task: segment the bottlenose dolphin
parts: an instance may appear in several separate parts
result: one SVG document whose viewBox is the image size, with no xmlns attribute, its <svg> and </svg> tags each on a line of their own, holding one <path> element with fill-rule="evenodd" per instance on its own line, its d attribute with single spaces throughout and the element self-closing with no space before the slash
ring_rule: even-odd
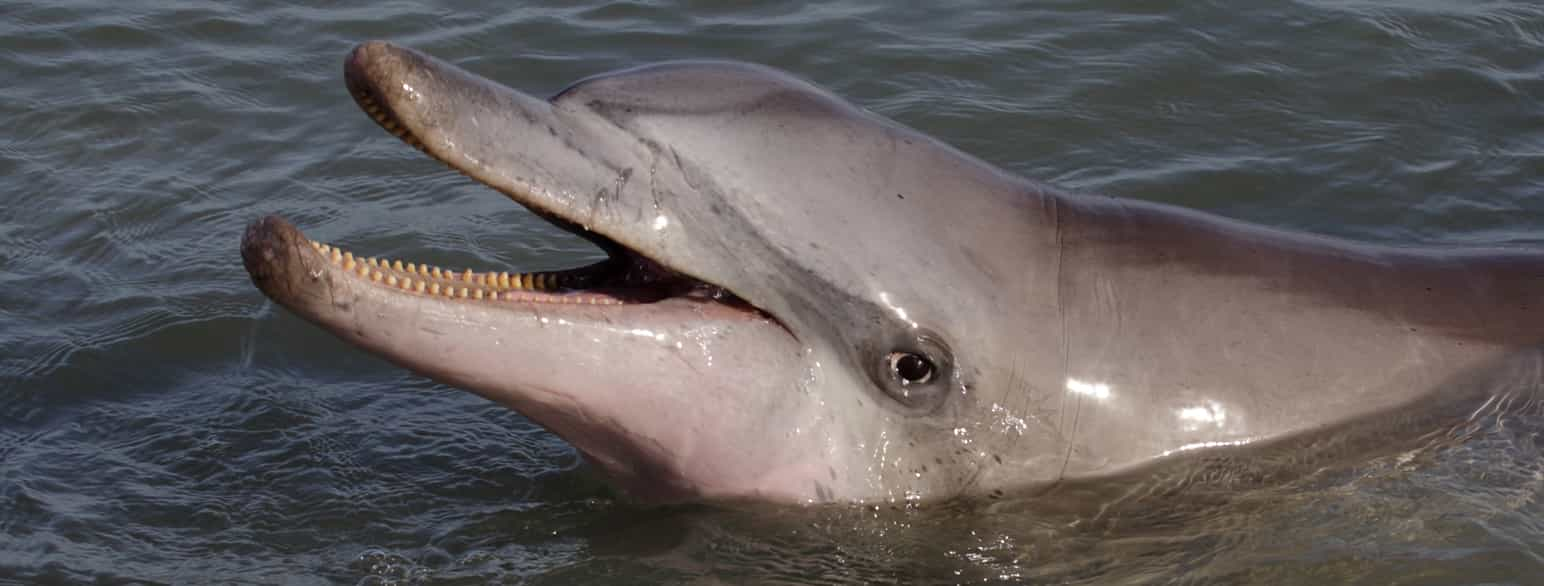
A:
<svg viewBox="0 0 1544 586">
<path fill-rule="evenodd" d="M 511 407 L 567 440 L 633 498 L 652 501 L 735 499 L 786 502 L 912 501 L 969 497 L 1127 474 L 1193 455 L 1246 463 L 1267 452 L 1281 467 L 1305 466 L 1304 450 L 1374 428 L 1367 445 L 1450 432 L 1474 417 L 1534 399 L 1544 327 L 1544 256 L 1536 251 L 1449 251 L 1373 246 L 1265 228 L 1165 205 L 1064 193 L 1026 181 L 777 70 L 729 61 L 667 63 L 590 77 L 543 101 L 409 49 L 373 41 L 354 48 L 344 64 L 348 90 L 376 122 L 408 143 L 607 251 L 607 261 L 553 274 L 460 271 L 361 256 L 309 239 L 279 217 L 260 218 L 247 229 L 241 251 L 252 280 L 270 298 L 343 339 L 424 375 Z"/>
</svg>

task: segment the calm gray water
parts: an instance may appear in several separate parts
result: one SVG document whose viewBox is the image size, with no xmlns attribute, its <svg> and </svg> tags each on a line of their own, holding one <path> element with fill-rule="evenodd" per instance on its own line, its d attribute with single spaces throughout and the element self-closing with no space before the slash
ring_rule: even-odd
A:
<svg viewBox="0 0 1544 586">
<path fill-rule="evenodd" d="M 1544 9 L 1537 2 L 1460 0 L 1203 2 L 1112 0 L 1037 3 L 959 2 L 926 9 L 859 0 L 825 3 L 669 1 L 639 2 L 384 2 L 353 9 L 266 2 L 8 1 L 0 9 L 0 582 L 295 583 L 847 583 L 900 582 L 1544 583 L 1544 463 L 1537 420 L 1503 421 L 1445 452 L 1378 459 L 1263 490 L 1091 515 L 1033 502 L 982 510 L 644 508 L 619 502 L 566 445 L 513 413 L 411 375 L 351 348 L 267 303 L 242 271 L 236 246 L 246 221 L 281 212 L 320 240 L 453 266 L 550 269 L 600 253 L 389 137 L 357 110 L 342 87 L 341 60 L 353 43 L 377 37 L 416 47 L 532 93 L 549 93 L 586 74 L 668 58 L 731 57 L 783 67 L 1002 166 L 1063 187 L 1180 204 L 1271 225 L 1388 243 L 1544 245 Z"/>
</svg>

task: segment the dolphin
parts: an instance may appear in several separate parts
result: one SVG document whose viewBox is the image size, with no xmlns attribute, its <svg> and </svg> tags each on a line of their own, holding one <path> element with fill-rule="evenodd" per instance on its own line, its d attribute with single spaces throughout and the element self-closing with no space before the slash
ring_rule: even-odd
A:
<svg viewBox="0 0 1544 586">
<path fill-rule="evenodd" d="M 1166 462 L 1220 461 L 1300 471 L 1336 454 L 1449 434 L 1485 415 L 1535 402 L 1544 332 L 1544 253 L 1525 249 L 1445 250 L 1370 245 L 1261 227 L 1167 205 L 1063 192 L 1019 178 L 779 70 L 735 62 L 673 62 L 585 78 L 548 99 L 532 97 L 408 48 L 368 41 L 346 56 L 345 81 L 354 99 L 379 125 L 418 149 L 605 250 L 606 260 L 560 272 L 461 271 L 363 255 L 309 239 L 284 219 L 268 216 L 249 225 L 240 246 L 251 280 L 272 300 L 339 337 L 399 365 L 512 408 L 569 442 L 628 497 L 644 501 L 909 502 L 982 497 L 1094 479 L 1140 477 Z"/>
</svg>

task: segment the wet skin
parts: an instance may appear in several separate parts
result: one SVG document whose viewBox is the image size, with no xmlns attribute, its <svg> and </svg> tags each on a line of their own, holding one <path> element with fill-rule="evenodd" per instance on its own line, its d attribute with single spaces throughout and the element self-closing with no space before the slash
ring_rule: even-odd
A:
<svg viewBox="0 0 1544 586">
<path fill-rule="evenodd" d="M 348 89 L 370 117 L 408 143 L 605 249 L 610 260 L 560 273 L 457 272 L 400 261 L 369 259 L 308 239 L 281 218 L 258 219 L 243 237 L 242 256 L 255 284 L 276 302 L 350 342 L 422 374 L 508 405 L 572 443 L 629 495 L 648 501 L 743 500 L 786 502 L 914 501 L 983 496 L 1099 478 L 1139 479 L 1160 464 L 1182 470 L 1199 455 L 1283 473 L 1320 466 L 1330 443 L 1337 458 L 1426 441 L 1474 418 L 1535 402 L 1544 325 L 1544 256 L 1533 250 L 1442 250 L 1378 247 L 1263 228 L 1168 206 L 1064 193 L 1023 180 L 776 70 L 722 61 L 670 63 L 590 77 L 543 101 L 411 50 L 375 41 L 355 48 L 344 63 Z"/>
</svg>

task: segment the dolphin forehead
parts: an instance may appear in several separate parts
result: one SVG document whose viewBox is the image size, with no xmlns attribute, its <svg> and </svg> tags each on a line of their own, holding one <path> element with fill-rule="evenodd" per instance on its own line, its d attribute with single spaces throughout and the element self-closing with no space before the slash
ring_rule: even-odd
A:
<svg viewBox="0 0 1544 586">
<path fill-rule="evenodd" d="M 554 103 L 581 102 L 591 107 L 600 105 L 638 112 L 686 115 L 749 110 L 772 98 L 784 98 L 786 104 L 820 105 L 831 109 L 833 114 L 852 109 L 846 102 L 820 87 L 780 70 L 757 64 L 731 61 L 701 60 L 684 60 L 652 64 L 595 75 L 575 82 L 551 98 Z"/>
<path fill-rule="evenodd" d="M 651 65 L 590 77 L 565 89 L 551 100 L 557 108 L 595 113 L 661 154 L 681 179 L 672 193 L 649 192 L 664 207 L 676 207 L 700 222 L 692 232 L 746 248 L 769 247 L 768 253 L 740 255 L 733 267 L 773 258 L 790 259 L 789 263 L 723 279 L 747 299 L 759 296 L 742 283 L 803 271 L 802 287 L 776 287 L 784 292 L 810 292 L 815 282 L 836 288 L 860 303 L 886 309 L 904 301 L 914 306 L 913 318 L 926 314 L 923 299 L 934 297 L 939 282 L 956 289 L 979 285 L 1001 289 L 1036 268 L 1023 257 L 997 254 L 1004 250 L 1026 253 L 1055 246 L 1054 215 L 1044 191 L 943 143 L 864 110 L 807 81 L 767 66 L 725 61 L 684 61 Z"/>
</svg>

